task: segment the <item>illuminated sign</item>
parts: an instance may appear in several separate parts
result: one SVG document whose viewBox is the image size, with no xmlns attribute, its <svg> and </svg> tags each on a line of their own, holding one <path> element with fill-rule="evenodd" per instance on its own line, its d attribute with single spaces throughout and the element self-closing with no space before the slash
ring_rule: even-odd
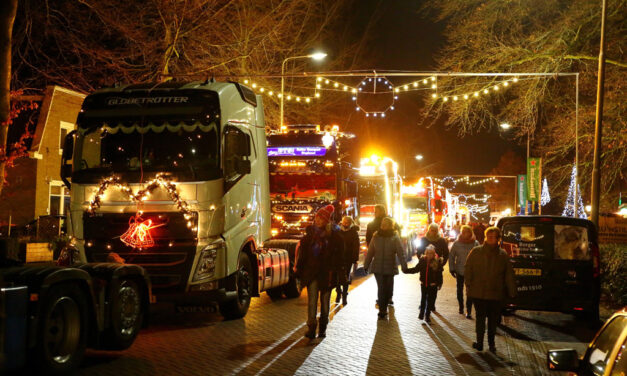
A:
<svg viewBox="0 0 627 376">
<path fill-rule="evenodd" d="M 327 148 L 316 146 L 305 146 L 301 147 L 296 145 L 295 147 L 270 147 L 267 149 L 269 157 L 290 156 L 325 156 Z"/>
<path fill-rule="evenodd" d="M 313 207 L 309 205 L 295 204 L 282 204 L 278 205 L 274 205 L 271 210 L 276 213 L 309 213 L 313 211 Z"/>
</svg>

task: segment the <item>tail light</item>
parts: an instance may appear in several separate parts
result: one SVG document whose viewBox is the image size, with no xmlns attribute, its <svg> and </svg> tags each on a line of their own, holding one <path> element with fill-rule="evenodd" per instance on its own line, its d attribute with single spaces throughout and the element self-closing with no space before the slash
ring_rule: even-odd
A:
<svg viewBox="0 0 627 376">
<path fill-rule="evenodd" d="M 596 243 L 592 243 L 591 248 L 591 252 L 593 268 L 593 275 L 595 278 L 600 276 L 600 254 L 598 245 Z"/>
</svg>

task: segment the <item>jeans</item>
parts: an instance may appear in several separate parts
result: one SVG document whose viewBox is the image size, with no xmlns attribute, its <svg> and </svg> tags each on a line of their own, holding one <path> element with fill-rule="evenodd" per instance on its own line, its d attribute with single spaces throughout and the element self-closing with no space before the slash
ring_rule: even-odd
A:
<svg viewBox="0 0 627 376">
<path fill-rule="evenodd" d="M 497 323 L 501 312 L 502 302 L 498 300 L 472 299 L 473 304 L 474 302 L 476 313 L 476 329 L 477 343 L 482 345 L 485 331 L 485 323 L 486 317 L 488 322 L 488 343 L 490 347 L 494 347 L 495 343 L 494 337 L 495 338 Z"/>
<path fill-rule="evenodd" d="M 465 287 L 464 284 L 464 276 L 462 275 L 457 274 L 456 278 L 457 282 L 457 299 L 459 304 L 459 308 L 460 312 L 463 312 L 464 302 L 464 298 L 463 296 Z M 468 315 L 470 315 L 472 310 L 472 301 L 467 295 L 466 300 L 466 310 Z"/>
<path fill-rule="evenodd" d="M 375 277 L 377 284 L 378 290 L 379 313 L 387 313 L 387 308 L 390 298 L 391 300 L 394 284 L 394 274 L 386 275 L 375 273 Z"/>
<path fill-rule="evenodd" d="M 318 298 L 320 301 L 320 324 L 325 326 L 328 321 L 330 306 L 331 289 L 327 288 L 327 289 L 320 290 L 318 286 L 318 281 L 314 280 L 307 285 L 308 301 L 308 317 L 307 322 L 308 326 L 316 328 L 317 320 L 317 314 Z"/>
<path fill-rule="evenodd" d="M 438 289 L 437 286 L 426 286 L 423 284 L 421 284 L 421 293 L 420 314 L 420 318 L 425 317 L 429 318 L 435 304 Z"/>
</svg>

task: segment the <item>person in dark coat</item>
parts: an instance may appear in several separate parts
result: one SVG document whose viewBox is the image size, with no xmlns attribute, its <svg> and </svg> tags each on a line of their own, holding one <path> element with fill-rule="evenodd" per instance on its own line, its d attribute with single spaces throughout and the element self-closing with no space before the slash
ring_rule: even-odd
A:
<svg viewBox="0 0 627 376">
<path fill-rule="evenodd" d="M 486 227 L 480 222 L 478 222 L 473 228 L 473 232 L 477 241 L 480 243 L 478 244 L 483 244 L 485 235 L 484 234 Z"/>
<path fill-rule="evenodd" d="M 370 243 L 364 264 L 364 270 L 374 273 L 378 288 L 379 319 L 384 319 L 387 315 L 387 308 L 393 291 L 394 277 L 398 272 L 398 265 L 397 260 L 401 262 L 402 271 L 407 271 L 407 263 L 401 241 L 397 233 L 394 229 L 394 221 L 388 217 L 384 217 L 381 223 L 381 229 L 375 233 Z"/>
<path fill-rule="evenodd" d="M 366 236 L 366 245 L 369 246 L 371 240 L 375 232 L 377 232 L 380 228 L 382 219 L 387 216 L 385 206 L 380 204 L 376 204 L 374 208 L 375 217 L 372 221 L 368 223 L 367 227 Z"/>
<path fill-rule="evenodd" d="M 294 271 L 295 276 L 300 280 L 302 285 L 307 287 L 308 299 L 308 317 L 307 321 L 308 329 L 304 336 L 311 339 L 315 338 L 317 323 L 317 311 L 318 301 L 320 301 L 320 313 L 318 337 L 325 338 L 330 308 L 330 297 L 332 289 L 338 286 L 338 279 L 345 274 L 343 270 L 342 256 L 344 252 L 344 242 L 338 226 L 333 224 L 330 219 L 334 209 L 332 205 L 328 205 L 318 210 L 314 219 L 314 224 L 307 227 L 305 236 L 301 240 Z"/>
<path fill-rule="evenodd" d="M 457 286 L 457 297 L 459 305 L 459 313 L 464 315 L 464 283 L 465 265 L 468 254 L 473 248 L 480 245 L 476 240 L 471 227 L 467 225 L 463 225 L 461 228 L 461 232 L 456 240 L 453 244 L 449 256 L 449 269 L 452 276 L 456 278 Z M 471 320 L 472 303 L 471 299 L 466 296 L 466 317 Z"/>
<path fill-rule="evenodd" d="M 426 248 L 430 245 L 434 245 L 436 253 L 440 259 L 443 267 L 447 263 L 449 255 L 448 243 L 446 239 L 440 235 L 440 229 L 437 223 L 431 223 L 428 228 L 428 230 L 424 237 L 422 238 L 416 252 L 420 255 L 424 253 Z M 435 304 L 432 308 L 432 312 L 436 312 Z M 435 294 L 437 298 L 437 289 Z"/>
<path fill-rule="evenodd" d="M 496 326 L 503 306 L 503 302 L 506 297 L 514 298 L 516 291 L 513 268 L 506 251 L 499 247 L 499 242 L 501 235 L 500 229 L 496 227 L 488 227 L 485 232 L 485 241 L 483 245 L 473 248 L 468 255 L 465 266 L 465 283 L 467 287 L 467 296 L 472 299 L 476 312 L 476 341 L 471 345 L 478 351 L 482 352 L 486 318 L 488 323 L 488 342 L 490 352 L 496 353 L 495 340 Z"/>
<path fill-rule="evenodd" d="M 355 225 L 353 219 L 348 216 L 342 218 L 340 229 L 344 242 L 343 264 L 345 271 L 345 275 L 340 278 L 339 284 L 336 290 L 336 303 L 339 303 L 341 296 L 343 305 L 347 305 L 348 286 L 350 282 L 351 269 L 356 269 L 359 255 L 360 244 L 359 235 L 359 227 Z"/>
<path fill-rule="evenodd" d="M 442 287 L 443 279 L 442 273 L 443 267 L 441 260 L 436 253 L 434 245 L 428 245 L 424 254 L 420 257 L 418 265 L 408 270 L 408 273 L 419 273 L 421 285 L 421 300 L 419 318 L 420 320 L 424 319 L 426 323 L 430 323 L 430 315 L 435 305 L 435 301 L 437 297 L 437 291 Z"/>
</svg>

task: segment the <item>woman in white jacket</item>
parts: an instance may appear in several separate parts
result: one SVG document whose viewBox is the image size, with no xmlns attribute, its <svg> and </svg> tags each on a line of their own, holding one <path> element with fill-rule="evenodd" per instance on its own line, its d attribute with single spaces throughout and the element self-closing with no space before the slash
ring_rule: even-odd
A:
<svg viewBox="0 0 627 376">
<path fill-rule="evenodd" d="M 457 279 L 457 297 L 459 305 L 459 313 L 464 315 L 464 299 L 463 295 L 464 285 L 464 271 L 467 257 L 471 249 L 481 244 L 479 244 L 476 240 L 471 227 L 467 225 L 462 226 L 460 234 L 451 249 L 449 256 L 449 267 L 450 273 Z M 466 317 L 471 319 L 472 301 L 467 296 L 466 303 Z"/>
</svg>

